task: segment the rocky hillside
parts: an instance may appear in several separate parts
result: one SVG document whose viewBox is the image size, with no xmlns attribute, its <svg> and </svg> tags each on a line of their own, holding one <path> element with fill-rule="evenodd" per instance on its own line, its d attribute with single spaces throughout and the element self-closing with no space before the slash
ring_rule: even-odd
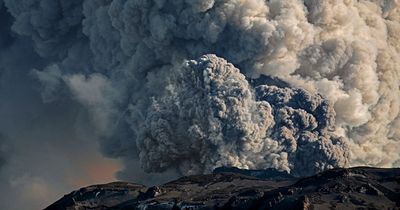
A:
<svg viewBox="0 0 400 210">
<path fill-rule="evenodd" d="M 219 168 L 213 174 L 184 177 L 172 182 L 157 187 L 148 187 L 137 184 L 119 182 L 82 188 L 67 195 L 44 210 L 113 209 L 144 209 L 148 210 L 163 209 L 175 210 L 184 209 L 247 209 L 251 210 L 262 209 L 377 209 L 400 209 L 400 169 L 355 168 L 330 170 L 308 178 L 296 178 L 284 173 L 272 170 L 254 170 L 250 171 L 230 168 Z"/>
</svg>

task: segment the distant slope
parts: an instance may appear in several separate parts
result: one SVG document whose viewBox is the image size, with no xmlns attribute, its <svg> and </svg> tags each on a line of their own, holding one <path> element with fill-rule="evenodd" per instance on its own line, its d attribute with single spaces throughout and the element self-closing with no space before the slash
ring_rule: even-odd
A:
<svg viewBox="0 0 400 210">
<path fill-rule="evenodd" d="M 400 169 L 357 168 L 345 169 L 333 169 L 314 176 L 299 179 L 274 171 L 267 170 L 249 171 L 230 168 L 220 168 L 213 174 L 184 177 L 172 182 L 156 187 L 146 187 L 142 185 L 121 182 L 102 185 L 97 185 L 81 189 L 66 195 L 58 201 L 46 208 L 45 210 L 59 210 L 108 209 L 145 209 L 149 210 L 158 209 L 247 209 L 251 210 L 264 209 L 377 209 L 400 209 Z"/>
</svg>

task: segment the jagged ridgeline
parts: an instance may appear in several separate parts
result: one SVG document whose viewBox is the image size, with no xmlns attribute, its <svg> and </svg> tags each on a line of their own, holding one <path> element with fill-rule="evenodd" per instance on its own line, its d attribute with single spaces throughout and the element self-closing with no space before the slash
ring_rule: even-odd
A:
<svg viewBox="0 0 400 210">
<path fill-rule="evenodd" d="M 334 167 L 361 165 L 393 167 L 400 166 L 399 74 L 400 68 L 400 7 L 397 0 L 358 1 L 346 0 L 329 1 L 309 0 L 119 0 L 0 0 L 1 4 L 12 17 L 12 31 L 0 35 L 0 44 L 11 37 L 27 37 L 32 40 L 37 54 L 41 56 L 44 68 L 34 70 L 32 74 L 41 82 L 43 100 L 48 103 L 67 96 L 73 98 L 89 111 L 97 133 L 101 138 L 102 151 L 108 156 L 123 159 L 126 165 L 122 176 L 131 176 L 139 164 L 147 172 L 177 171 L 181 174 L 206 173 L 220 166 L 232 166 L 249 169 L 274 168 L 300 175 L 310 174 Z M 263 75 L 271 80 L 255 80 Z"/>
<path fill-rule="evenodd" d="M 103 185 L 98 185 L 82 188 L 67 195 L 46 208 L 45 210 L 84 209 L 155 209 L 159 210 L 190 209 L 197 209 L 212 210 L 219 209 L 242 210 L 253 210 L 270 209 L 274 210 L 297 209 L 398 209 L 400 202 L 398 198 L 400 185 L 396 180 L 399 180 L 400 169 L 382 169 L 361 167 L 348 169 L 334 169 L 306 178 L 295 178 L 283 172 L 279 172 L 273 169 L 265 170 L 248 170 L 233 168 L 221 168 L 212 174 L 206 175 L 195 175 L 179 179 L 159 186 L 149 187 L 137 184 L 120 182 Z"/>
</svg>

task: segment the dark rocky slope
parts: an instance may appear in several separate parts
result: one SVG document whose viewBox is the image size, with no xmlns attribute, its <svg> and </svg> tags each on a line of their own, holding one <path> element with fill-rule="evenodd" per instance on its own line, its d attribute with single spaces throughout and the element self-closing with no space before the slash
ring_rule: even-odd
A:
<svg viewBox="0 0 400 210">
<path fill-rule="evenodd" d="M 144 209 L 148 210 L 159 209 L 171 209 L 175 210 L 182 209 L 247 209 L 251 210 L 262 209 L 374 209 L 400 209 L 400 169 L 355 168 L 347 169 L 333 169 L 311 177 L 303 178 L 296 178 L 286 174 L 272 170 L 251 171 L 227 168 L 219 168 L 213 174 L 184 177 L 172 182 L 156 187 L 148 187 L 141 185 L 121 182 L 92 186 L 75 191 L 65 196 L 50 206 L 45 210 L 56 210 L 69 209 L 73 210 L 88 209 Z"/>
</svg>

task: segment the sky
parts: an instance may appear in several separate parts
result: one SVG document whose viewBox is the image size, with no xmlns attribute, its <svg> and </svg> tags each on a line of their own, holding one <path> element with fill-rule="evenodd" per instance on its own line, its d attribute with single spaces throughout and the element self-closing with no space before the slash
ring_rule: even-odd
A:
<svg viewBox="0 0 400 210">
<path fill-rule="evenodd" d="M 400 13 L 400 3 L 396 0 L 344 0 L 330 1 L 308 0 L 98 0 L 0 0 L 0 195 L 0 209 L 18 210 L 43 208 L 74 189 L 93 184 L 122 180 L 152 185 L 162 183 L 184 175 L 207 173 L 220 166 L 232 166 L 247 169 L 273 168 L 300 176 L 309 175 L 332 168 L 357 166 L 400 167 Z"/>
</svg>

